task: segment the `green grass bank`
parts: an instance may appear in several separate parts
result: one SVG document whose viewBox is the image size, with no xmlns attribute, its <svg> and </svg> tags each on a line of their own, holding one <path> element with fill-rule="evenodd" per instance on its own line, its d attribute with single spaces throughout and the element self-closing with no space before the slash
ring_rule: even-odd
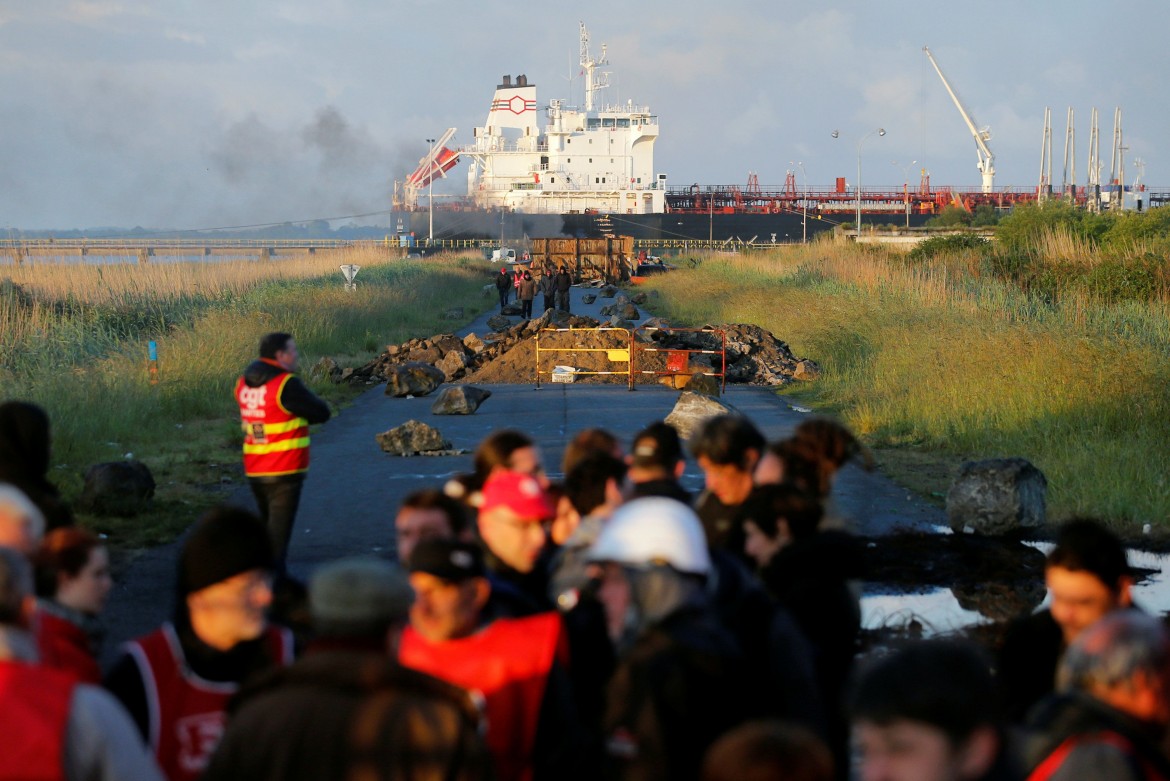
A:
<svg viewBox="0 0 1170 781">
<path fill-rule="evenodd" d="M 680 323 L 749 322 L 763 326 L 791 345 L 795 353 L 815 359 L 825 368 L 822 380 L 785 389 L 802 404 L 837 415 L 878 451 L 883 467 L 902 482 L 940 501 L 962 460 L 1021 455 L 1036 464 L 1049 479 L 1049 521 L 1087 514 L 1125 526 L 1148 523 L 1170 527 L 1170 308 L 1162 294 L 1133 298 L 1104 295 L 1079 280 L 1065 289 L 1034 291 L 995 272 L 995 257 L 975 247 L 924 258 L 844 243 L 825 242 L 752 255 L 706 257 L 698 268 L 677 271 L 652 282 L 664 294 L 657 312 Z"/>
<path fill-rule="evenodd" d="M 80 493 L 84 471 L 90 464 L 132 456 L 148 464 L 158 485 L 153 511 L 131 519 L 80 517 L 83 524 L 108 535 L 114 547 L 133 548 L 170 540 L 206 508 L 242 484 L 238 415 L 230 389 L 243 367 L 254 358 L 261 335 L 277 330 L 293 333 L 301 350 L 301 373 L 314 391 L 339 406 L 361 390 L 308 377 L 310 368 L 325 355 L 344 365 L 360 366 L 392 343 L 460 328 L 492 303 L 481 294 L 492 270 L 484 260 L 441 256 L 425 261 L 388 259 L 377 253 L 338 252 L 266 262 L 104 266 L 49 264 L 0 268 L 0 398 L 29 400 L 45 407 L 52 419 L 54 465 L 49 476 L 71 500 Z M 338 267 L 343 262 L 360 264 L 356 291 L 346 291 Z M 157 342 L 157 382 L 148 368 L 148 341 Z M 464 321 L 443 320 L 446 310 L 462 306 Z"/>
</svg>

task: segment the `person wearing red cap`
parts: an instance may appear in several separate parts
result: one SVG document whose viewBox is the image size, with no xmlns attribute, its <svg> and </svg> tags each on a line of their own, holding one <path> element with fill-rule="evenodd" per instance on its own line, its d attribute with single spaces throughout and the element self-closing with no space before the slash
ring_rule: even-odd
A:
<svg viewBox="0 0 1170 781">
<path fill-rule="evenodd" d="M 493 596 L 492 605 L 497 613 L 514 617 L 528 615 L 554 608 L 547 595 L 548 572 L 547 567 L 548 525 L 555 515 L 555 509 L 540 481 L 530 474 L 500 470 L 490 476 L 483 486 L 483 499 L 478 516 L 478 528 L 492 585 Z"/>
</svg>

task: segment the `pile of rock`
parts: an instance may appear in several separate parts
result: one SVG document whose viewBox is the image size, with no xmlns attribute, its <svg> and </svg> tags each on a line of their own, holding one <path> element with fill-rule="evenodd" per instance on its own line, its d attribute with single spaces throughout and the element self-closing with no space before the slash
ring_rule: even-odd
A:
<svg viewBox="0 0 1170 781">
<path fill-rule="evenodd" d="M 462 339 L 448 333 L 389 346 L 383 354 L 363 367 L 342 372 L 338 380 L 370 384 L 386 381 L 389 396 L 426 395 L 444 382 L 505 383 L 535 382 L 536 376 L 536 335 L 542 328 L 635 328 L 629 319 L 639 317 L 635 302 L 617 292 L 607 321 L 550 310 L 530 321 L 515 322 L 498 314 L 488 321 L 493 331 L 481 337 L 471 333 Z M 671 351 L 719 351 L 724 344 L 719 332 L 726 332 L 727 382 L 768 386 L 780 385 L 793 380 L 813 380 L 820 376 L 820 368 L 813 360 L 795 357 L 788 345 L 757 325 L 741 324 L 710 326 L 698 331 L 679 331 L 657 317 L 643 323 L 652 330 L 637 330 L 636 335 L 651 351 L 638 353 L 638 369 L 657 373 L 636 376 L 636 382 L 649 383 L 679 379 L 683 385 L 690 374 L 717 374 L 721 357 L 713 352 L 689 352 L 686 367 L 677 377 L 664 376 Z M 585 371 L 624 371 L 625 364 L 615 365 L 607 351 L 629 349 L 628 338 L 621 330 L 564 334 L 542 334 L 542 372 L 551 372 L 554 365 L 570 365 Z M 583 375 L 576 382 L 627 382 L 624 375 Z M 598 293 L 603 297 L 612 290 L 602 287 Z"/>
</svg>

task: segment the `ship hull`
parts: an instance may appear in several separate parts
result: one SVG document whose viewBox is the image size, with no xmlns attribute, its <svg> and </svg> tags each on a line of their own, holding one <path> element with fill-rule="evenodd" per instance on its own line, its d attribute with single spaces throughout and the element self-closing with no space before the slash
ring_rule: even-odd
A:
<svg viewBox="0 0 1170 781">
<path fill-rule="evenodd" d="M 744 243 L 774 243 L 797 242 L 854 221 L 854 214 L 818 217 L 812 214 L 805 217 L 799 213 L 719 213 L 607 214 L 555 214 L 436 209 L 433 214 L 433 237 L 437 240 L 478 240 L 504 244 L 537 237 L 556 237 L 597 238 L 609 232 L 615 235 L 629 235 L 638 240 L 667 243 L 691 241 L 710 241 Z M 412 235 L 421 242 L 431 235 L 431 215 L 426 211 L 395 212 L 392 221 L 399 235 Z M 862 213 L 862 223 L 867 226 L 887 225 L 906 226 L 906 215 L 894 213 Z M 909 220 L 910 227 L 921 227 L 931 216 L 911 214 Z"/>
</svg>

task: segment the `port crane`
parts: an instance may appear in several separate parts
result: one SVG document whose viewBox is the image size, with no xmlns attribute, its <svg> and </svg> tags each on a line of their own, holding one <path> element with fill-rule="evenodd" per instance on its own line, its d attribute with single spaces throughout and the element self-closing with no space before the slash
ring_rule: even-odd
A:
<svg viewBox="0 0 1170 781">
<path fill-rule="evenodd" d="M 993 192 L 994 166 L 994 155 L 987 143 L 991 138 L 991 133 L 989 127 L 978 128 L 944 75 L 928 47 L 924 46 L 923 50 L 941 79 L 947 91 L 963 118 L 974 138 L 976 144 L 979 161 L 977 165 L 982 177 L 982 192 L 987 193 Z"/>
</svg>

